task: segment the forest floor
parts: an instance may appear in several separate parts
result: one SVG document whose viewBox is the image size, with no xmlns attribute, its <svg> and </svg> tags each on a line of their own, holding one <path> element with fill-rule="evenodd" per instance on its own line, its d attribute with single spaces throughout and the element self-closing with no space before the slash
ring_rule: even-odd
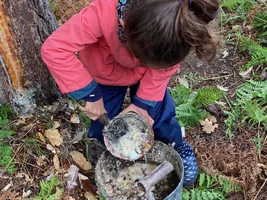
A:
<svg viewBox="0 0 267 200">
<path fill-rule="evenodd" d="M 251 0 L 236 0 L 236 5 L 228 5 L 229 1 L 223 1 L 224 12 L 220 18 L 220 33 L 223 38 L 216 57 L 210 64 L 199 61 L 192 52 L 183 63 L 178 73 L 173 76 L 169 84 L 178 112 L 182 106 L 176 103 L 180 98 L 175 95 L 175 91 L 187 91 L 189 98 L 195 100 L 194 94 L 200 94 L 201 89 L 208 87 L 215 88 L 214 93 L 218 94 L 218 98 L 206 105 L 199 106 L 197 111 L 189 107 L 187 115 L 182 115 L 177 112 L 177 120 L 187 127 L 185 139 L 194 147 L 201 175 L 194 187 L 185 189 L 183 199 L 233 199 L 262 200 L 267 199 L 267 144 L 266 140 L 267 124 L 267 78 L 266 61 L 247 65 L 252 61 L 259 61 L 267 57 L 266 42 L 266 34 L 260 37 L 255 27 L 256 17 L 263 19 L 261 34 L 266 32 L 267 16 L 256 16 L 267 8 L 265 2 L 255 2 Z M 98 193 L 94 178 L 94 167 L 105 147 L 97 142 L 86 137 L 87 129 L 90 122 L 82 113 L 78 111 L 75 104 L 67 97 L 56 101 L 53 105 L 40 108 L 31 116 L 17 116 L 6 106 L 1 106 L 0 113 L 0 175 L 0 200 L 13 199 L 70 199 L 101 199 Z M 60 25 L 72 15 L 80 10 L 84 5 L 88 5 L 89 1 L 54 0 L 50 1 Z M 76 178 L 72 179 L 70 169 L 72 165 L 78 166 L 79 170 Z M 208 125 L 211 130 L 207 131 L 202 121 L 211 119 L 210 115 L 217 119 Z M 223 195 L 219 198 L 203 196 L 203 192 Z M 86 148 L 91 149 L 92 159 L 86 161 Z M 197 106 L 183 99 L 182 105 L 191 106 Z M 237 16 L 245 17 L 246 20 L 235 21 Z M 245 13 L 240 14 L 238 9 L 245 9 L 250 9 Z M 213 98 L 210 91 L 203 98 Z M 258 46 L 252 42 L 248 42 L 247 38 L 257 42 Z M 197 120 L 194 125 L 187 122 L 191 120 Z M 186 88 L 182 90 L 176 89 L 181 85 Z M 195 117 L 194 113 L 200 114 L 200 118 Z M 258 52 L 259 56 L 255 58 L 254 52 Z M 200 196 L 194 197 L 197 192 Z M 222 92 L 220 96 L 218 90 Z M 67 189 L 68 185 L 72 189 Z"/>
</svg>

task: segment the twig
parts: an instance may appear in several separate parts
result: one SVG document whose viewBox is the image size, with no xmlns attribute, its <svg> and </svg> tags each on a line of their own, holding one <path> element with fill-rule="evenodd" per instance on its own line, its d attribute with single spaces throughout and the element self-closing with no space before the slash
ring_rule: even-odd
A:
<svg viewBox="0 0 267 200">
<path fill-rule="evenodd" d="M 254 198 L 252 199 L 255 200 L 256 200 L 260 192 L 265 185 L 267 181 L 267 179 L 265 179 L 265 180 L 261 187 L 258 191 Z"/>
<path fill-rule="evenodd" d="M 229 74 L 227 75 L 222 76 L 212 77 L 207 78 L 203 79 L 206 81 L 209 80 L 215 80 L 223 78 L 228 78 L 232 76 L 233 76 L 233 74 Z"/>
</svg>

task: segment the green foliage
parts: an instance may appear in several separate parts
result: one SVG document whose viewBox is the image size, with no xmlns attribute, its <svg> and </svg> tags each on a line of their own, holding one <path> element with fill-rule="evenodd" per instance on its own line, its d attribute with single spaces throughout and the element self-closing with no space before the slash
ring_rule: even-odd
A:
<svg viewBox="0 0 267 200">
<path fill-rule="evenodd" d="M 243 21 L 247 20 L 248 14 L 253 8 L 254 6 L 257 2 L 253 0 L 222 0 L 221 3 L 221 7 L 225 9 L 230 12 L 234 12 L 235 14 L 234 16 L 230 17 L 227 18 L 226 22 L 231 21 L 243 22 Z"/>
<path fill-rule="evenodd" d="M 219 90 L 214 88 L 210 88 L 208 87 L 202 88 L 195 92 L 193 92 L 189 89 L 182 85 L 178 85 L 175 89 L 170 90 L 172 96 L 175 104 L 176 106 L 176 117 L 179 122 L 181 125 L 187 127 L 185 128 L 190 128 L 196 125 L 197 125 L 199 120 L 203 120 L 207 115 L 207 111 L 204 109 L 207 107 L 212 103 L 220 99 L 221 98 L 223 93 Z"/>
<path fill-rule="evenodd" d="M 13 153 L 11 147 L 5 143 L 5 140 L 11 136 L 14 132 L 7 130 L 5 130 L 6 125 L 9 123 L 9 119 L 12 114 L 13 116 L 13 112 L 12 110 L 8 105 L 4 105 L 0 104 L 1 105 L 0 108 L 0 167 L 7 170 L 10 174 L 13 174 L 15 171 L 15 164 L 12 158 Z"/>
<path fill-rule="evenodd" d="M 209 106 L 216 101 L 222 98 L 223 94 L 224 94 L 223 91 L 219 90 L 215 88 L 207 87 L 206 87 L 198 90 L 197 93 L 194 103 L 194 105 L 198 107 L 199 106 L 207 107 Z"/>
<path fill-rule="evenodd" d="M 264 42 L 264 37 L 267 37 L 267 12 L 260 11 L 262 12 L 258 12 L 254 17 L 253 27 L 256 29 L 257 35 L 260 39 L 261 42 L 262 40 L 262 43 L 267 43 L 266 39 Z"/>
<path fill-rule="evenodd" d="M 227 125 L 226 133 L 228 136 L 232 136 L 232 130 L 234 124 L 243 123 L 248 123 L 251 128 L 259 128 L 259 126 L 266 126 L 267 122 L 267 81 L 259 81 L 249 80 L 236 89 L 236 102 L 232 103 L 233 107 L 233 112 L 224 112 L 229 115 L 225 121 L 226 127 Z M 257 143 L 257 147 L 260 147 L 262 140 L 258 134 L 258 138 L 253 139 Z"/>
<path fill-rule="evenodd" d="M 198 186 L 196 188 L 188 190 L 184 190 L 183 193 L 183 199 L 186 200 L 213 200 L 217 199 L 224 200 L 226 195 L 232 192 L 240 191 L 242 190 L 240 186 L 229 179 L 219 176 L 212 176 L 202 172 L 199 176 Z"/>
<path fill-rule="evenodd" d="M 262 46 L 257 42 L 249 38 L 238 35 L 240 43 L 240 50 L 243 51 L 247 51 L 248 53 L 251 56 L 251 60 L 243 67 L 246 69 L 252 66 L 256 66 L 264 64 L 267 64 L 267 48 Z"/>
<path fill-rule="evenodd" d="M 51 180 L 50 181 L 42 180 L 40 182 L 40 188 L 41 188 L 39 193 L 37 197 L 33 198 L 33 200 L 54 200 L 59 199 L 63 191 L 63 189 L 59 189 L 57 188 L 55 187 L 64 183 L 58 180 L 57 180 L 55 176 L 52 176 Z M 54 191 L 55 189 L 56 188 L 56 191 Z"/>
<path fill-rule="evenodd" d="M 0 167 L 5 168 L 3 169 L 7 168 L 7 170 L 10 174 L 14 174 L 15 170 L 15 164 L 12 159 L 12 155 L 13 155 L 12 149 L 11 147 L 6 145 L 0 144 Z M 1 135 L 1 131 L 0 133 Z"/>
</svg>

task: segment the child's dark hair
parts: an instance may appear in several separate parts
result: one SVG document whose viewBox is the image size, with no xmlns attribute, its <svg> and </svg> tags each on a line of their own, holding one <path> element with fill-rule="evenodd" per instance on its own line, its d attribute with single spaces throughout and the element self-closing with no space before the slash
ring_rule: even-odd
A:
<svg viewBox="0 0 267 200">
<path fill-rule="evenodd" d="M 143 63 L 155 68 L 167 68 L 179 63 L 186 57 L 192 47 L 195 47 L 196 53 L 199 58 L 210 62 L 215 56 L 216 52 L 216 41 L 213 39 L 212 32 L 208 24 L 212 20 L 217 17 L 219 6 L 219 0 L 131 0 L 131 6 L 127 14 L 125 24 L 125 34 L 128 44 L 128 46 L 135 56 Z"/>
</svg>

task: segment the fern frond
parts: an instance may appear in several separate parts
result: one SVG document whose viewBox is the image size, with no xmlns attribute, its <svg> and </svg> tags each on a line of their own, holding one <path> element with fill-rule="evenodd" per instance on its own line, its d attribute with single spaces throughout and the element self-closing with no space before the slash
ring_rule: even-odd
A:
<svg viewBox="0 0 267 200">
<path fill-rule="evenodd" d="M 51 180 L 50 181 L 42 180 L 40 182 L 40 191 L 38 196 L 33 199 L 34 200 L 40 200 L 44 199 L 45 200 L 52 199 L 50 200 L 59 198 L 62 192 L 63 191 L 58 189 L 57 188 L 56 193 L 52 194 L 53 190 L 56 186 L 60 185 L 64 182 L 57 180 L 55 176 L 52 176 Z M 59 196 L 59 197 L 56 196 L 60 195 Z M 55 198 L 56 197 L 58 198 Z"/>
<path fill-rule="evenodd" d="M 252 66 L 256 66 L 260 65 L 265 64 L 267 63 L 267 49 L 266 47 L 262 47 L 259 43 L 249 38 L 245 37 L 243 37 L 239 35 L 239 39 L 241 42 L 242 46 L 240 46 L 240 50 L 243 51 L 248 51 L 248 52 L 251 57 L 251 61 L 250 61 L 243 67 L 246 68 L 246 69 Z"/>
<path fill-rule="evenodd" d="M 186 103 L 189 98 L 189 97 L 192 92 L 192 91 L 184 86 L 185 85 L 180 84 L 178 85 L 177 85 L 175 89 L 170 89 L 171 96 L 173 97 L 173 100 L 176 106 L 178 106 L 182 104 Z"/>
<path fill-rule="evenodd" d="M 209 105 L 212 103 L 213 103 L 218 100 L 221 99 L 224 93 L 224 92 L 218 89 L 209 87 L 205 87 L 198 90 L 197 93 L 196 97 L 194 101 L 194 105 L 198 107 L 204 106 L 205 107 L 211 106 Z"/>
</svg>

